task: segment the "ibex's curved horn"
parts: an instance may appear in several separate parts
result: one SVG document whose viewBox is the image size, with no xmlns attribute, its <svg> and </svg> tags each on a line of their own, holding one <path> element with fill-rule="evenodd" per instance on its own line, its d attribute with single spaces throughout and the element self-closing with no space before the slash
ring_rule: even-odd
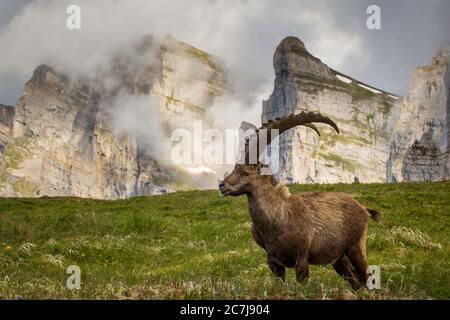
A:
<svg viewBox="0 0 450 320">
<path fill-rule="evenodd" d="M 305 124 L 303 125 L 312 129 L 320 136 L 320 133 L 317 127 L 314 125 L 310 123 Z"/>
<path fill-rule="evenodd" d="M 267 130 L 268 137 L 267 144 L 270 144 L 275 137 L 271 134 L 271 129 L 278 129 L 278 134 L 280 135 L 284 132 L 288 130 L 297 126 L 305 126 L 313 129 L 320 137 L 320 133 L 318 129 L 313 123 L 321 123 L 329 125 L 334 128 L 337 133 L 339 133 L 338 127 L 336 123 L 328 117 L 324 116 L 319 113 L 309 112 L 304 112 L 304 111 L 298 114 L 293 114 L 286 117 L 279 119 L 278 117 L 275 121 L 271 120 L 264 124 L 258 129 L 253 125 L 249 123 L 244 122 L 240 125 L 242 130 L 247 131 L 248 129 L 255 130 L 257 146 L 256 147 L 258 151 L 257 154 L 259 158 L 259 130 L 263 129 Z M 249 139 L 246 139 L 244 148 L 245 152 L 245 163 L 248 163 L 249 153 Z"/>
<path fill-rule="evenodd" d="M 298 114 L 293 114 L 276 121 L 271 122 L 264 128 L 268 130 L 274 129 L 278 129 L 280 134 L 296 126 L 304 125 L 310 128 L 320 135 L 320 134 L 317 128 L 313 123 L 320 123 L 327 124 L 334 128 L 337 133 L 339 133 L 338 127 L 336 123 L 328 117 L 321 115 L 320 113 L 306 112 L 304 111 Z"/>
</svg>

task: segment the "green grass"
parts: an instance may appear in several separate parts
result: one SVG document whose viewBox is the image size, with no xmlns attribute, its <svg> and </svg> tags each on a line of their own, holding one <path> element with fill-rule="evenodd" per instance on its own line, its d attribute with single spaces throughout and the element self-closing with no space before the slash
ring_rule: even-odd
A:
<svg viewBox="0 0 450 320">
<path fill-rule="evenodd" d="M 421 299 L 450 297 L 449 239 L 450 224 L 450 182 L 439 183 L 323 185 L 291 185 L 291 192 L 316 191 L 345 191 L 367 206 L 382 211 L 382 225 L 371 221 L 369 226 L 368 255 L 369 264 L 381 267 L 381 289 L 353 291 L 348 284 L 337 276 L 330 266 L 311 266 L 309 282 L 300 284 L 296 282 L 293 270 L 289 270 L 285 284 L 273 278 L 266 264 L 266 254 L 252 241 L 245 197 L 222 197 L 215 191 L 181 192 L 159 196 L 134 198 L 128 200 L 106 201 L 70 198 L 0 199 L 0 298 L 13 299 L 19 296 L 26 298 L 110 298 L 115 299 L 138 298 L 202 298 L 349 299 Z M 82 273 L 82 290 L 66 289 L 66 270 L 69 265 L 79 265 Z"/>
</svg>

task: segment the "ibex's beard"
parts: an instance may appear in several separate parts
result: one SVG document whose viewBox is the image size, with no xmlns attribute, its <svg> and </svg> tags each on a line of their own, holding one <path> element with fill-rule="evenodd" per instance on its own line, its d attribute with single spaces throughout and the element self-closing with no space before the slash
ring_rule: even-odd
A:
<svg viewBox="0 0 450 320">
<path fill-rule="evenodd" d="M 231 196 L 235 195 L 239 195 L 239 192 L 235 190 L 232 189 L 236 189 L 235 188 L 228 186 L 224 183 L 221 183 L 219 186 L 219 190 L 222 195 L 225 196 L 231 195 Z"/>
<path fill-rule="evenodd" d="M 220 188 L 219 187 L 220 192 L 223 196 L 227 196 L 231 194 L 232 192 L 231 190 L 227 189 L 228 190 L 223 190 Z"/>
<path fill-rule="evenodd" d="M 221 194 L 225 196 L 229 194 L 232 191 L 226 187 L 224 182 L 223 182 L 219 184 L 219 190 Z"/>
</svg>

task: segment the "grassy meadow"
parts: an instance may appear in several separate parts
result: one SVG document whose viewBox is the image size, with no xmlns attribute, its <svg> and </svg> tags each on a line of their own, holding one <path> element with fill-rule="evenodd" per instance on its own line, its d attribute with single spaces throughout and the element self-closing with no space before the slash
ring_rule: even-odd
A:
<svg viewBox="0 0 450 320">
<path fill-rule="evenodd" d="M 273 277 L 267 265 L 265 252 L 255 244 L 251 237 L 251 226 L 245 197 L 222 197 L 215 191 L 189 191 L 150 197 L 139 197 L 126 200 L 106 201 L 72 198 L 0 199 L 0 299 L 222 299 L 450 299 L 450 182 L 429 183 L 326 185 L 294 185 L 290 187 L 291 193 L 314 191 L 343 191 L 349 193 L 364 205 L 382 211 L 382 224 L 370 221 L 368 243 L 368 259 L 370 265 L 379 265 L 381 272 L 381 289 L 353 291 L 349 285 L 336 274 L 331 266 L 311 266 L 309 282 L 298 284 L 293 269 L 288 269 L 286 282 L 281 282 Z M 81 270 L 81 290 L 69 290 L 66 286 L 68 265 L 78 265 Z"/>
</svg>

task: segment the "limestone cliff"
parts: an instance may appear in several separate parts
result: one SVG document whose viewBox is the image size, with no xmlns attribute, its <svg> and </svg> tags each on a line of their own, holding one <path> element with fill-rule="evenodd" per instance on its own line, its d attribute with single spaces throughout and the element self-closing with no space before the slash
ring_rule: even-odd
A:
<svg viewBox="0 0 450 320">
<path fill-rule="evenodd" d="M 171 127 L 201 118 L 213 96 L 225 90 L 226 80 L 220 62 L 203 52 L 167 36 L 161 44 L 156 43 L 149 36 L 129 52 L 119 52 L 113 60 L 111 68 L 99 71 L 92 78 L 77 80 L 58 72 L 46 65 L 39 66 L 25 86 L 22 96 L 14 109 L 1 106 L 0 141 L 2 162 L 0 176 L 0 194 L 4 196 L 70 196 L 112 199 L 165 192 L 172 188 L 173 174 L 153 159 L 140 144 L 136 137 L 125 133 L 117 133 L 112 126 L 110 109 L 116 95 L 121 91 L 133 95 L 157 97 L 165 126 Z"/>
<path fill-rule="evenodd" d="M 173 129 L 181 127 L 191 129 L 195 120 L 203 120 L 203 125 L 208 127 L 206 112 L 216 97 L 228 91 L 227 74 L 222 62 L 202 51 L 168 36 L 161 43 L 148 36 L 137 44 L 116 53 L 106 67 L 93 71 L 93 75 L 77 80 L 46 65 L 39 66 L 25 85 L 22 96 L 15 107 L 0 105 L 0 196 L 72 196 L 111 199 L 160 193 L 187 187 L 201 188 L 213 186 L 217 178 L 206 174 L 193 176 L 183 169 L 158 160 L 152 146 L 161 145 Z M 431 65 L 418 68 L 414 73 L 405 99 L 363 83 L 330 68 L 319 59 L 311 55 L 299 39 L 289 36 L 278 45 L 274 57 L 275 80 L 273 92 L 267 101 L 263 101 L 262 123 L 303 110 L 320 112 L 332 118 L 339 126 L 342 134 L 338 135 L 326 126 L 320 126 L 321 136 L 306 127 L 295 128 L 283 134 L 280 140 L 280 171 L 275 174 L 284 182 L 319 183 L 381 182 L 388 181 L 449 179 L 450 166 L 449 139 L 450 84 L 449 65 L 450 48 L 448 44 L 441 46 Z M 123 117 L 129 112 L 126 103 L 117 98 L 123 95 L 142 98 L 146 109 L 156 107 L 158 114 L 144 115 L 143 123 L 162 133 L 158 138 L 143 139 L 132 132 L 116 130 L 113 108 L 119 108 Z"/>
<path fill-rule="evenodd" d="M 450 44 L 446 43 L 440 46 L 430 65 L 418 67 L 413 74 L 409 84 L 408 93 L 402 106 L 400 119 L 395 128 L 392 141 L 388 166 L 388 181 L 411 181 L 444 180 L 450 178 L 449 128 L 450 100 Z"/>
<path fill-rule="evenodd" d="M 160 103 L 162 110 L 162 115 L 168 122 L 173 127 L 182 125 L 186 127 L 186 121 L 191 122 L 204 118 L 205 109 L 213 103 L 213 98 L 223 94 L 227 91 L 227 81 L 226 72 L 223 66 L 223 62 L 205 52 L 181 42 L 168 35 L 162 45 L 161 54 L 162 69 L 160 78 L 151 89 L 151 93 L 160 99 Z"/>
<path fill-rule="evenodd" d="M 304 45 L 297 37 L 287 37 L 277 47 L 274 57 L 275 80 L 273 92 L 268 100 L 263 102 L 262 122 L 305 110 L 319 112 L 332 118 L 338 125 L 342 132 L 338 136 L 329 128 L 320 125 L 321 137 L 308 128 L 300 127 L 289 131 L 280 138 L 280 170 L 277 175 L 286 182 L 317 183 L 381 182 L 386 180 L 386 163 L 389 157 L 389 147 L 394 126 L 399 116 L 401 99 L 397 96 L 369 86 L 355 80 L 330 68 L 308 52 Z"/>
<path fill-rule="evenodd" d="M 12 135 L 12 131 L 14 115 L 15 110 L 14 107 L 0 104 L 0 173 L 4 167 L 4 159 L 3 155 Z"/>
</svg>

